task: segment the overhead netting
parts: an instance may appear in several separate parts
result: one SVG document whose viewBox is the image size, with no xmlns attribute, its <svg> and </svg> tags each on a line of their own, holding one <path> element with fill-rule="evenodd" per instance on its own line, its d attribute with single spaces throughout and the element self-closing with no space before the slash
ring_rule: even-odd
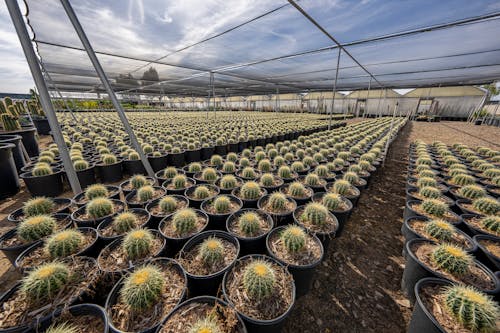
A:
<svg viewBox="0 0 500 333">
<path fill-rule="evenodd" d="M 332 90 L 336 72 L 338 46 L 288 2 L 279 0 L 207 0 L 201 1 L 187 0 L 72 0 L 72 5 L 116 92 L 123 94 L 146 94 L 176 96 L 208 96 L 211 71 L 213 75 L 215 95 L 220 96 L 265 94 L 306 92 Z M 425 1 L 419 0 L 397 1 L 375 0 L 303 0 L 296 2 L 346 49 L 364 68 L 342 52 L 338 72 L 337 90 L 353 90 L 371 88 L 400 88 L 439 85 L 477 84 L 491 81 L 500 77 L 500 38 L 496 38 L 500 29 L 500 7 L 495 0 L 471 1 Z M 52 80 L 48 85 L 51 90 L 56 85 L 62 92 L 104 92 L 103 88 L 72 25 L 58 0 L 26 0 L 27 18 L 39 54 Z"/>
</svg>

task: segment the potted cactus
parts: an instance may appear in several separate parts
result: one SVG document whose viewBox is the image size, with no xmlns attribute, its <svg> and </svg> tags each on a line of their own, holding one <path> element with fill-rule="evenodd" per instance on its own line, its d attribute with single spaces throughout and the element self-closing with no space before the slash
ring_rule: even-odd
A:
<svg viewBox="0 0 500 333">
<path fill-rule="evenodd" d="M 285 266 L 270 257 L 258 255 L 249 255 L 239 259 L 235 264 L 233 268 L 224 275 L 222 286 L 225 299 L 232 305 L 243 319 L 249 331 L 266 333 L 275 332 L 280 332 L 283 325 L 284 321 L 289 314 L 295 302 L 295 288 L 293 277 L 288 271 Z M 272 301 L 273 307 L 263 306 Z"/>
<path fill-rule="evenodd" d="M 447 279 L 455 282 L 473 286 L 488 294 L 497 295 L 500 291 L 500 282 L 496 276 L 485 266 L 464 250 L 456 246 L 449 244 L 436 244 L 435 242 L 423 239 L 414 239 L 407 242 L 405 246 L 407 255 L 405 268 L 403 272 L 402 284 L 402 288 L 412 303 L 415 301 L 414 287 L 418 280 L 425 277 L 438 277 Z"/>
<path fill-rule="evenodd" d="M 426 278 L 419 281 L 416 285 L 416 301 L 415 305 L 408 329 L 409 333 L 427 332 L 432 333 L 456 332 L 460 331 L 467 332 L 494 332 L 497 328 L 496 320 L 500 314 L 500 310 L 497 304 L 489 297 L 480 291 L 472 287 L 455 284 L 442 279 L 432 278 Z"/>
<path fill-rule="evenodd" d="M 443 202 L 449 206 L 454 206 L 454 200 L 447 196 L 443 194 L 439 188 L 432 186 L 425 186 L 418 188 L 408 188 L 406 191 L 406 195 L 407 201 L 416 201 L 414 200 L 422 201 L 428 199 L 435 199 Z"/>
<path fill-rule="evenodd" d="M 297 205 L 301 205 L 305 204 L 309 202 L 314 192 L 311 188 L 304 186 L 300 181 L 296 181 L 285 185 L 280 189 L 281 192 L 289 197 L 294 199 L 296 201 Z"/>
<path fill-rule="evenodd" d="M 225 230 L 225 222 L 228 216 L 242 208 L 243 204 L 241 200 L 233 195 L 229 195 L 223 194 L 207 200 L 203 201 L 199 208 L 209 216 L 209 221 L 208 230 Z"/>
<path fill-rule="evenodd" d="M 262 254 L 265 250 L 265 240 L 267 235 L 274 226 L 274 222 L 271 217 L 271 216 L 257 209 L 241 209 L 241 210 L 229 216 L 226 222 L 226 228 L 228 232 L 237 238 L 240 244 L 240 251 L 241 255 L 254 254 L 258 253 Z"/>
<path fill-rule="evenodd" d="M 344 197 L 337 193 L 329 192 L 318 192 L 313 195 L 312 201 L 323 204 L 336 218 L 338 222 L 338 228 L 335 234 L 337 238 L 340 237 L 347 221 L 352 210 L 353 206 L 350 200 Z"/>
<path fill-rule="evenodd" d="M 165 241 L 161 236 L 159 232 L 152 230 L 139 228 L 133 229 L 125 234 L 122 238 L 118 238 L 105 247 L 98 256 L 97 261 L 100 269 L 104 272 L 112 276 L 121 274 L 125 271 L 149 259 L 162 256 L 165 246 Z"/>
<path fill-rule="evenodd" d="M 7 331 L 18 332 L 23 331 L 36 324 L 37 320 L 52 313 L 56 309 L 72 305 L 81 297 L 90 292 L 100 276 L 94 259 L 84 257 L 73 257 L 62 261 L 46 263 L 34 269 L 20 282 L 0 297 L 1 308 L 0 313 L 1 320 L 0 329 Z"/>
<path fill-rule="evenodd" d="M 174 167 L 168 167 L 164 169 L 157 172 L 156 173 L 155 175 L 159 182 L 162 183 L 168 180 L 172 179 L 176 176 L 180 174 L 185 174 L 185 171 Z"/>
<path fill-rule="evenodd" d="M 142 174 L 136 174 L 132 176 L 132 177 L 125 181 L 121 183 L 119 187 L 124 194 L 125 196 L 132 192 L 132 191 L 137 190 L 143 186 L 148 185 L 149 185 L 153 186 L 155 183 L 155 179 L 141 175 Z"/>
<path fill-rule="evenodd" d="M 243 203 L 243 208 L 257 208 L 257 202 L 262 196 L 267 195 L 267 191 L 265 188 L 261 188 L 257 182 L 253 181 L 248 181 L 243 183 L 241 187 L 233 189 L 232 194 L 240 199 Z"/>
<path fill-rule="evenodd" d="M 277 171 L 277 176 L 283 180 L 285 184 L 286 183 L 290 183 L 294 181 L 294 180 L 298 178 L 298 174 L 294 171 L 288 166 L 286 165 L 282 165 Z"/>
<path fill-rule="evenodd" d="M 167 163 L 164 165 L 172 165 L 178 168 L 183 167 L 185 163 L 185 151 L 178 147 L 174 147 L 167 156 Z"/>
<path fill-rule="evenodd" d="M 240 186 L 244 182 L 241 179 L 231 174 L 223 175 L 220 179 L 219 178 L 215 184 L 219 189 L 221 194 L 229 194 L 233 191 L 232 190 Z"/>
<path fill-rule="evenodd" d="M 205 200 L 213 198 L 219 194 L 219 188 L 213 185 L 209 184 L 199 184 L 201 185 L 196 185 L 190 188 L 186 189 L 184 194 L 189 200 L 189 205 L 194 208 L 200 208 L 201 203 Z"/>
<path fill-rule="evenodd" d="M 471 235 L 475 235 L 479 234 L 490 235 L 495 237 L 500 238 L 500 216 L 490 215 L 485 216 L 473 214 L 463 214 L 461 216 L 462 220 L 466 226 Z"/>
<path fill-rule="evenodd" d="M 131 175 L 145 175 L 146 171 L 138 153 L 135 151 L 126 151 L 124 155 L 123 166 L 123 170 L 126 174 Z"/>
<path fill-rule="evenodd" d="M 62 177 L 63 171 L 59 169 L 53 169 L 49 164 L 42 162 L 38 162 L 30 172 L 25 172 L 20 174 L 20 178 L 23 179 L 29 191 L 32 196 L 44 196 L 55 197 L 63 193 L 63 179 Z"/>
<path fill-rule="evenodd" d="M 271 173 L 265 173 L 263 174 L 262 174 L 258 181 L 258 183 L 262 188 L 266 189 L 268 193 L 271 193 L 279 189 L 284 183 L 283 179 L 280 178 Z"/>
<path fill-rule="evenodd" d="M 449 206 L 445 203 L 437 199 L 427 199 L 423 201 L 407 201 L 403 216 L 405 219 L 414 216 L 424 216 L 431 219 L 441 219 L 453 224 L 457 225 L 461 222 L 461 218 L 457 214 L 450 210 Z"/>
<path fill-rule="evenodd" d="M 80 227 L 84 226 L 91 227 L 97 227 L 97 225 L 105 219 L 121 212 L 125 209 L 125 205 L 119 200 L 114 200 L 102 197 L 98 197 L 89 201 L 88 203 L 74 211 L 71 215 L 72 220 Z"/>
<path fill-rule="evenodd" d="M 286 266 L 294 278 L 297 298 L 307 294 L 311 286 L 315 268 L 322 261 L 324 254 L 324 250 L 321 241 L 313 234 L 308 232 L 300 226 L 294 225 L 282 226 L 272 230 L 268 235 L 266 239 L 266 247 L 269 255 Z"/>
<path fill-rule="evenodd" d="M 115 332 L 155 332 L 157 327 L 185 297 L 187 286 L 187 278 L 182 269 L 176 261 L 166 258 L 157 258 L 137 268 L 120 279 L 113 288 L 107 298 L 105 308 L 109 318 L 111 330 Z"/>
<path fill-rule="evenodd" d="M 174 194 L 181 195 L 183 194 L 185 190 L 191 187 L 196 184 L 195 180 L 186 176 L 182 174 L 179 174 L 175 176 L 170 180 L 166 180 L 162 185 L 162 187 L 166 189 L 168 194 Z"/>
<path fill-rule="evenodd" d="M 300 206 L 295 210 L 293 214 L 295 222 L 303 227 L 320 239 L 325 250 L 327 250 L 331 239 L 335 237 L 336 232 L 339 227 L 339 223 L 335 216 L 331 213 L 327 207 L 321 203 L 315 202 L 311 202 L 304 206 Z"/>
<path fill-rule="evenodd" d="M 239 254 L 240 247 L 237 239 L 226 232 L 218 231 L 205 231 L 190 239 L 183 247 L 178 256 L 178 260 L 188 277 L 188 288 L 190 292 L 190 296 L 209 295 L 215 295 L 219 289 L 224 273 L 232 267 Z"/>
<path fill-rule="evenodd" d="M 205 168 L 201 172 L 197 173 L 193 176 L 197 183 L 212 184 L 214 184 L 221 176 L 220 172 L 218 172 L 215 168 L 209 167 Z"/>
<path fill-rule="evenodd" d="M 147 206 L 147 204 L 166 195 L 166 190 L 161 187 L 149 185 L 145 185 L 135 190 L 134 190 L 125 196 L 125 200 L 128 206 L 132 208 L 143 208 Z"/>
<path fill-rule="evenodd" d="M 152 216 L 144 209 L 138 208 L 133 208 L 105 219 L 98 225 L 97 230 L 100 239 L 104 244 L 108 244 L 118 238 L 122 237 L 126 233 L 134 229 L 141 228 L 145 228 L 148 226 Z"/>
<path fill-rule="evenodd" d="M 17 209 L 8 216 L 8 221 L 16 223 L 16 224 L 27 218 L 39 215 L 45 215 L 64 214 L 69 213 L 71 205 L 71 200 L 66 198 L 58 198 L 38 197 L 30 199 L 24 203 L 22 208 Z"/>
<path fill-rule="evenodd" d="M 95 164 L 87 162 L 84 158 L 73 161 L 73 166 L 77 174 L 78 179 L 82 188 L 85 188 L 95 183 L 96 183 L 95 174 Z"/>
<path fill-rule="evenodd" d="M 496 215 L 500 213 L 500 201 L 492 197 L 484 196 L 485 197 L 480 197 L 473 200 L 465 200 L 461 199 L 457 200 L 457 206 L 462 210 L 464 214 L 490 215 Z"/>
<path fill-rule="evenodd" d="M 150 202 L 146 207 L 146 209 L 151 215 L 151 227 L 156 228 L 158 224 L 164 217 L 173 213 L 190 205 L 188 199 L 183 196 L 177 195 L 167 195 L 163 197 Z"/>
<path fill-rule="evenodd" d="M 90 201 L 96 198 L 101 197 L 111 199 L 116 199 L 116 200 L 120 198 L 120 188 L 116 186 L 99 184 L 94 184 L 89 186 L 82 192 L 74 196 L 72 200 L 78 207 L 82 207 Z"/>
<path fill-rule="evenodd" d="M 483 263 L 493 271 L 500 271 L 500 253 L 499 249 L 500 245 L 500 238 L 494 236 L 488 235 L 477 235 L 472 238 L 479 249 L 479 250 L 476 254 L 480 261 Z"/>
<path fill-rule="evenodd" d="M 285 224 L 293 222 L 293 213 L 297 207 L 297 204 L 294 199 L 287 197 L 281 192 L 275 192 L 260 198 L 257 204 L 258 208 L 272 216 L 276 226 Z"/>
<path fill-rule="evenodd" d="M 192 177 L 196 174 L 202 171 L 203 167 L 201 163 L 199 162 L 191 162 L 191 163 L 183 167 L 182 170 L 188 177 Z"/>
</svg>

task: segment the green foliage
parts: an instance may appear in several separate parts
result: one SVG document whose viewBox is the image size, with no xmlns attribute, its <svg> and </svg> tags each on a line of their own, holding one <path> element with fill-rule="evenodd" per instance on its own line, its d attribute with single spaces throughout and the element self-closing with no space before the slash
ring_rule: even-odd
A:
<svg viewBox="0 0 500 333">
<path fill-rule="evenodd" d="M 483 197 L 473 200 L 472 204 L 474 208 L 482 214 L 487 215 L 496 215 L 499 211 L 500 213 L 500 203 L 495 199 L 491 197 Z"/>
<path fill-rule="evenodd" d="M 23 214 L 27 217 L 31 217 L 31 216 L 51 214 L 55 208 L 55 204 L 53 200 L 49 198 L 45 197 L 36 197 L 29 200 L 23 205 Z"/>
<path fill-rule="evenodd" d="M 425 229 L 426 233 L 442 242 L 447 242 L 451 241 L 455 232 L 455 227 L 446 221 L 437 219 L 438 220 L 432 220 L 425 224 Z"/>
<path fill-rule="evenodd" d="M 51 258 L 61 258 L 69 256 L 77 253 L 80 249 L 83 243 L 84 237 L 82 233 L 76 230 L 72 229 L 68 229 L 56 233 L 50 236 L 47 240 L 45 246 L 46 251 L 49 253 Z"/>
<path fill-rule="evenodd" d="M 274 293 L 276 286 L 276 272 L 270 263 L 264 260 L 254 260 L 246 266 L 243 273 L 243 286 L 248 297 L 259 302 L 267 299 Z"/>
<path fill-rule="evenodd" d="M 86 214 L 93 219 L 97 219 L 102 218 L 111 214 L 114 212 L 114 207 L 112 201 L 106 198 L 99 197 L 89 201 L 86 207 Z"/>
<path fill-rule="evenodd" d="M 446 213 L 448 210 L 448 205 L 445 203 L 439 200 L 435 199 L 425 199 L 421 204 L 421 206 L 425 213 L 437 217 L 443 217 Z"/>
<path fill-rule="evenodd" d="M 90 201 L 91 200 L 98 198 L 105 198 L 109 196 L 109 192 L 106 186 L 101 184 L 94 184 L 89 186 L 88 186 L 86 190 L 85 191 L 85 198 Z"/>
<path fill-rule="evenodd" d="M 469 270 L 470 265 L 473 263 L 472 257 L 464 250 L 457 246 L 449 244 L 442 244 L 436 246 L 433 250 L 431 254 L 431 259 L 436 266 L 453 275 L 460 276 L 466 274 Z"/>
<path fill-rule="evenodd" d="M 51 262 L 53 263 L 44 264 L 32 270 L 22 281 L 20 290 L 30 299 L 36 302 L 42 300 L 50 300 L 57 296 L 61 290 L 70 280 L 71 273 L 68 266 L 59 262 Z"/>
<path fill-rule="evenodd" d="M 261 189 L 258 183 L 253 181 L 249 181 L 245 183 L 241 186 L 240 192 L 241 198 L 245 199 L 246 200 L 255 200 L 259 198 L 261 193 Z"/>
<path fill-rule="evenodd" d="M 17 228 L 17 234 L 23 241 L 28 242 L 36 241 L 53 233 L 57 227 L 57 223 L 55 219 L 47 215 L 38 215 L 27 218 L 20 222 Z"/>
<path fill-rule="evenodd" d="M 125 236 L 122 243 L 122 247 L 128 258 L 132 260 L 144 257 L 150 253 L 152 246 L 154 238 L 153 234 L 149 230 L 145 229 L 136 229 L 128 232 Z"/>
<path fill-rule="evenodd" d="M 304 249 L 305 245 L 306 245 L 307 235 L 304 230 L 300 227 L 295 225 L 289 225 L 280 233 L 280 238 L 284 245 L 286 249 L 289 253 L 296 253 Z"/>
<path fill-rule="evenodd" d="M 138 224 L 138 219 L 136 215 L 134 213 L 130 212 L 122 212 L 113 218 L 112 224 L 113 230 L 114 230 L 118 233 L 121 234 L 125 233 L 135 228 Z"/>
<path fill-rule="evenodd" d="M 215 237 L 209 237 L 202 242 L 199 246 L 199 250 L 198 254 L 203 263 L 208 266 L 212 266 L 220 262 L 224 259 L 224 246 L 221 240 Z"/>
<path fill-rule="evenodd" d="M 146 265 L 129 274 L 125 279 L 121 290 L 120 291 L 120 295 L 126 304 L 134 311 L 142 311 L 150 308 L 161 300 L 162 293 L 167 282 L 163 275 L 162 271 L 158 267 L 151 265 Z"/>
<path fill-rule="evenodd" d="M 444 300 L 445 310 L 464 327 L 474 332 L 494 332 L 497 326 L 496 322 L 498 319 L 500 310 L 497 304 L 488 296 L 470 286 L 455 285 L 446 288 L 443 294 Z"/>
</svg>

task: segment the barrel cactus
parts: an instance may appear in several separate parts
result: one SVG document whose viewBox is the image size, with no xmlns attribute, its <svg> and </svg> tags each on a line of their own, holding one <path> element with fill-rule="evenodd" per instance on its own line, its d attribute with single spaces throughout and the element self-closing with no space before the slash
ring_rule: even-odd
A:
<svg viewBox="0 0 500 333">
<path fill-rule="evenodd" d="M 354 172 L 345 172 L 343 176 L 343 179 L 347 181 L 352 184 L 355 184 L 359 182 L 359 176 Z"/>
<path fill-rule="evenodd" d="M 238 219 L 238 228 L 241 233 L 247 237 L 251 237 L 259 233 L 260 229 L 261 229 L 260 224 L 260 219 L 258 214 L 254 212 L 245 212 L 245 213 L 241 215 Z"/>
<path fill-rule="evenodd" d="M 95 184 L 88 186 L 85 191 L 85 198 L 90 201 L 96 198 L 103 197 L 105 198 L 109 196 L 109 192 L 106 186 L 101 184 Z"/>
<path fill-rule="evenodd" d="M 188 208 L 184 208 L 173 214 L 172 221 L 176 234 L 182 237 L 191 233 L 196 229 L 197 216 L 196 212 L 192 209 Z"/>
<path fill-rule="evenodd" d="M 188 332 L 189 333 L 224 333 L 223 329 L 221 329 L 220 325 L 215 318 L 211 317 L 212 316 L 207 316 L 207 317 L 197 320 L 191 327 Z"/>
<path fill-rule="evenodd" d="M 416 184 L 418 188 L 427 187 L 435 187 L 437 186 L 437 182 L 434 178 L 428 177 L 422 177 L 417 180 Z"/>
<path fill-rule="evenodd" d="M 69 256 L 77 253 L 80 249 L 83 243 L 84 239 L 84 235 L 78 230 L 68 229 L 56 233 L 50 236 L 47 240 L 45 246 L 45 250 L 49 253 L 51 258 L 61 258 Z"/>
<path fill-rule="evenodd" d="M 286 210 L 288 201 L 285 195 L 279 192 L 275 192 L 270 195 L 270 196 L 268 200 L 268 204 L 270 208 L 273 212 L 280 212 Z"/>
<path fill-rule="evenodd" d="M 258 183 L 253 181 L 250 181 L 243 184 L 240 190 L 240 195 L 242 199 L 247 200 L 256 200 L 260 197 L 261 191 L 261 189 Z"/>
<path fill-rule="evenodd" d="M 196 187 L 193 193 L 193 197 L 197 200 L 203 200 L 207 198 L 211 195 L 211 193 L 208 187 L 203 185 Z"/>
<path fill-rule="evenodd" d="M 220 183 L 219 184 L 222 189 L 230 189 L 235 188 L 237 184 L 237 180 L 235 176 L 231 175 L 225 175 L 220 179 Z"/>
<path fill-rule="evenodd" d="M 26 217 L 30 217 L 38 215 L 44 215 L 51 214 L 55 208 L 55 204 L 53 200 L 49 198 L 45 197 L 36 197 L 31 199 L 24 203 L 23 208 L 23 213 Z"/>
<path fill-rule="evenodd" d="M 146 177 L 142 175 L 134 175 L 134 176 L 130 178 L 130 184 L 133 189 L 138 189 L 140 188 L 148 183 L 148 181 Z"/>
<path fill-rule="evenodd" d="M 186 176 L 182 174 L 179 174 L 173 177 L 171 182 L 175 189 L 181 189 L 186 188 L 187 182 L 187 178 Z"/>
<path fill-rule="evenodd" d="M 216 181 L 218 177 L 217 172 L 214 168 L 212 168 L 208 167 L 210 168 L 206 168 L 202 171 L 201 178 L 205 181 L 209 183 L 213 183 Z"/>
<path fill-rule="evenodd" d="M 306 205 L 302 214 L 299 219 L 304 222 L 308 222 L 314 225 L 318 226 L 322 226 L 326 225 L 329 213 L 328 208 L 321 203 L 311 202 Z"/>
<path fill-rule="evenodd" d="M 48 164 L 44 163 L 38 163 L 32 170 L 32 176 L 36 177 L 40 177 L 49 175 L 53 174 L 52 168 Z"/>
<path fill-rule="evenodd" d="M 79 333 L 80 329 L 76 326 L 72 324 L 66 323 L 61 323 L 59 324 L 54 324 L 47 328 L 48 329 L 44 332 L 47 333 Z"/>
<path fill-rule="evenodd" d="M 292 253 L 296 253 L 304 249 L 305 245 L 306 245 L 307 235 L 304 230 L 300 227 L 295 225 L 290 225 L 286 227 L 283 230 L 280 235 L 280 239 L 283 243 L 287 252 Z"/>
<path fill-rule="evenodd" d="M 309 186 L 320 186 L 321 181 L 318 175 L 314 173 L 309 173 L 304 179 L 304 183 Z"/>
<path fill-rule="evenodd" d="M 275 181 L 274 175 L 271 173 L 266 173 L 261 176 L 260 181 L 261 184 L 266 187 L 270 187 L 274 185 Z"/>
<path fill-rule="evenodd" d="M 285 166 L 281 166 L 278 170 L 278 175 L 283 179 L 288 179 L 292 178 L 292 172 L 290 168 L 290 167 L 283 165 Z"/>
<path fill-rule="evenodd" d="M 471 200 L 483 197 L 487 195 L 487 194 L 486 190 L 482 187 L 478 185 L 468 185 L 461 187 L 458 191 L 459 195 Z"/>
<path fill-rule="evenodd" d="M 117 157 L 111 154 L 105 154 L 103 155 L 102 155 L 101 159 L 104 165 L 111 165 L 117 163 Z"/>
<path fill-rule="evenodd" d="M 90 218 L 95 219 L 102 218 L 111 214 L 114 212 L 113 202 L 109 199 L 101 197 L 93 199 L 87 204 L 85 209 L 86 213 Z"/>
<path fill-rule="evenodd" d="M 430 186 L 423 186 L 418 192 L 418 194 L 422 197 L 426 199 L 437 199 L 441 197 L 442 195 L 441 191 L 438 188 Z"/>
<path fill-rule="evenodd" d="M 482 214 L 487 215 L 495 215 L 500 212 L 500 205 L 499 201 L 491 197 L 480 197 L 480 198 L 473 200 L 472 204 L 473 208 Z"/>
<path fill-rule="evenodd" d="M 241 177 L 249 179 L 258 177 L 255 171 L 252 167 L 245 167 L 241 172 Z"/>
<path fill-rule="evenodd" d="M 451 241 L 455 232 L 455 227 L 446 221 L 437 219 L 438 220 L 432 220 L 425 224 L 425 232 L 434 238 L 442 242 L 447 242 Z"/>
<path fill-rule="evenodd" d="M 122 242 L 122 247 L 124 251 L 129 259 L 133 260 L 144 257 L 150 253 L 152 246 L 154 238 L 153 234 L 149 230 L 145 229 L 134 229 L 126 234 Z"/>
<path fill-rule="evenodd" d="M 193 162 L 189 164 L 188 169 L 189 172 L 194 173 L 200 172 L 202 171 L 202 167 L 201 163 L 197 162 Z M 174 174 L 173 176 L 175 176 Z"/>
<path fill-rule="evenodd" d="M 221 240 L 215 237 L 209 237 L 203 241 L 200 245 L 198 254 L 203 263 L 208 266 L 212 266 L 219 263 L 223 260 L 224 256 L 224 246 Z"/>
<path fill-rule="evenodd" d="M 214 166 L 221 166 L 223 164 L 223 160 L 221 156 L 219 155 L 212 155 L 211 159 L 210 160 L 210 164 Z"/>
<path fill-rule="evenodd" d="M 236 170 L 236 166 L 234 162 L 230 161 L 226 161 L 223 165 L 222 167 L 222 171 L 225 173 L 234 173 Z"/>
<path fill-rule="evenodd" d="M 53 262 L 51 263 L 44 264 L 34 269 L 22 280 L 20 290 L 32 301 L 37 302 L 43 300 L 50 300 L 57 296 L 64 287 L 70 282 L 71 276 L 71 272 L 69 268 L 66 264 L 58 262 Z"/>
<path fill-rule="evenodd" d="M 213 203 L 213 207 L 214 209 L 217 214 L 225 214 L 229 212 L 231 208 L 231 201 L 228 196 L 223 195 L 216 197 Z"/>
<path fill-rule="evenodd" d="M 336 211 L 340 209 L 343 202 L 342 196 L 340 194 L 331 192 L 325 194 L 322 199 L 321 202 L 325 207 L 331 211 Z"/>
<path fill-rule="evenodd" d="M 178 175 L 178 172 L 176 168 L 174 167 L 168 167 L 164 169 L 163 173 L 163 177 L 167 179 L 171 179 Z M 201 170 L 201 164 L 200 166 L 200 172 Z"/>
<path fill-rule="evenodd" d="M 456 175 L 451 178 L 451 182 L 456 185 L 461 186 L 470 185 L 475 183 L 475 179 L 473 176 L 466 174 L 459 174 L 457 175 Z"/>
<path fill-rule="evenodd" d="M 159 202 L 158 201 L 158 206 L 163 214 L 168 214 L 172 213 L 176 210 L 178 202 L 178 201 L 175 197 L 171 196 L 166 196 L 162 198 L 161 198 Z"/>
<path fill-rule="evenodd" d="M 81 171 L 85 170 L 89 168 L 89 163 L 86 161 L 82 159 L 74 161 L 73 166 L 76 171 Z"/>
<path fill-rule="evenodd" d="M 136 195 L 137 201 L 142 202 L 146 202 L 152 200 L 154 195 L 155 190 L 153 186 L 149 185 L 144 185 L 137 190 L 137 194 Z"/>
<path fill-rule="evenodd" d="M 151 265 L 146 265 L 134 271 L 124 279 L 122 288 L 120 291 L 120 295 L 123 300 L 132 310 L 139 311 L 143 311 L 148 309 L 161 300 L 162 295 L 164 288 L 167 283 L 162 271 L 158 267 Z"/>
<path fill-rule="evenodd" d="M 339 180 L 335 181 L 332 188 L 334 193 L 337 193 L 344 196 L 345 195 L 346 195 L 351 191 L 352 187 L 351 183 L 345 180 Z"/>
<path fill-rule="evenodd" d="M 20 222 L 17 228 L 17 234 L 22 240 L 26 242 L 30 242 L 38 240 L 51 234 L 56 230 L 57 224 L 56 220 L 50 216 L 46 215 L 38 215 L 27 218 Z"/>
<path fill-rule="evenodd" d="M 439 200 L 435 199 L 426 199 L 421 203 L 421 207 L 425 213 L 436 217 L 443 217 L 448 211 L 448 205 L 445 203 Z"/>
<path fill-rule="evenodd" d="M 431 254 L 431 259 L 434 264 L 438 267 L 451 274 L 460 276 L 466 274 L 469 270 L 470 265 L 473 263 L 472 257 L 464 250 L 457 246 L 449 244 L 442 244 L 436 246 L 433 250 Z"/>
<path fill-rule="evenodd" d="M 318 165 L 315 169 L 315 174 L 322 178 L 327 177 L 330 173 L 330 171 L 326 165 Z"/>
<path fill-rule="evenodd" d="M 254 260 L 246 266 L 243 272 L 243 283 L 244 289 L 248 297 L 259 302 L 269 298 L 275 291 L 277 282 L 275 269 L 273 267 L 270 263 L 264 260 Z"/>
<path fill-rule="evenodd" d="M 305 197 L 306 195 L 306 189 L 302 183 L 298 182 L 293 182 L 289 184 L 288 189 L 288 194 L 293 197 L 300 198 Z"/>
<path fill-rule="evenodd" d="M 137 216 L 134 213 L 130 212 L 122 212 L 113 218 L 111 225 L 112 225 L 113 230 L 120 234 L 125 233 L 133 229 L 139 224 Z"/>
<path fill-rule="evenodd" d="M 495 216 L 491 215 L 493 216 L 489 216 L 483 217 L 480 221 L 480 222 L 483 228 L 495 234 L 500 235 L 500 218 L 499 216 Z"/>
</svg>

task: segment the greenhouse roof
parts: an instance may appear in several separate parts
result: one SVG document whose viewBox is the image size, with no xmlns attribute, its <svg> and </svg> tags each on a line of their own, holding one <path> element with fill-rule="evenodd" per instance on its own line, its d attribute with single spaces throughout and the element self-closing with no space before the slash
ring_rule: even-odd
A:
<svg viewBox="0 0 500 333">
<path fill-rule="evenodd" d="M 208 96 L 210 73 L 213 73 L 215 96 L 247 95 L 325 91 L 333 90 L 340 43 L 342 49 L 336 89 L 347 91 L 371 88 L 411 88 L 425 86 L 482 84 L 500 78 L 500 38 L 494 38 L 500 29 L 500 7 L 497 1 L 454 1 L 318 0 L 286 1 L 276 0 L 206 1 L 136 0 L 123 1 L 103 0 L 72 0 L 72 5 L 115 91 L 122 94 L 182 96 Z M 69 92 L 105 92 L 70 21 L 59 0 L 25 0 L 27 10 L 26 15 L 38 53 L 50 77 L 49 88 Z"/>
</svg>

